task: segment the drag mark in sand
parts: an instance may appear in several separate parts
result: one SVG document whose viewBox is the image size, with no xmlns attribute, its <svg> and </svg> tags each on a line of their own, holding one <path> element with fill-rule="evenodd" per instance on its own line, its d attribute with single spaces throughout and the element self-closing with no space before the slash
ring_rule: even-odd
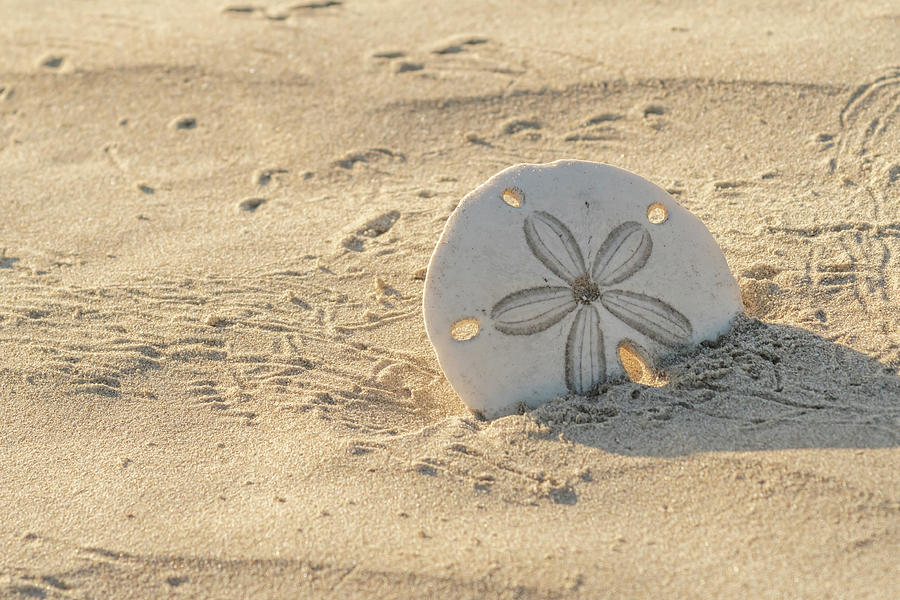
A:
<svg viewBox="0 0 900 600">
<path fill-rule="evenodd" d="M 874 168 L 878 160 L 886 161 L 885 172 L 880 174 L 891 182 L 895 181 L 900 173 L 900 162 L 894 153 L 896 142 L 900 137 L 900 65 L 890 68 L 883 74 L 857 87 L 841 110 L 839 115 L 840 137 L 832 169 L 845 169 L 855 165 L 857 169 Z"/>
<path fill-rule="evenodd" d="M 271 409 L 334 421 L 349 430 L 374 434 L 397 432 L 390 415 L 411 415 L 435 410 L 435 395 L 444 385 L 434 366 L 414 352 L 377 343 L 379 335 L 364 343 L 352 339 L 383 328 L 409 328 L 417 319 L 418 297 L 397 292 L 388 285 L 368 293 L 365 301 L 355 301 L 326 282 L 334 276 L 311 265 L 304 271 L 274 272 L 266 276 L 142 282 L 107 287 L 81 288 L 43 283 L 28 286 L 28 279 L 0 289 L 0 353 L 7 358 L 0 369 L 32 386 L 49 386 L 82 402 L 130 401 L 139 398 L 155 402 L 176 402 L 208 411 L 212 415 L 250 426 Z M 357 226 L 360 238 L 372 242 L 391 229 L 399 218 L 399 212 L 389 211 Z M 373 318 L 359 323 L 366 328 L 352 328 L 362 306 L 379 306 Z M 174 321 L 179 324 L 173 331 L 153 324 Z M 373 404 L 387 410 L 385 415 L 372 417 Z M 284 293 L 300 285 L 304 294 Z M 169 382 L 163 389 L 156 386 L 159 381 Z"/>
<path fill-rule="evenodd" d="M 138 553 L 99 546 L 82 546 L 44 536 L 34 536 L 34 540 L 58 554 L 73 555 L 79 560 L 77 566 L 55 570 L 13 569 L 7 584 L 0 584 L 0 595 L 10 594 L 16 598 L 114 597 L 123 589 L 128 589 L 142 597 L 155 598 L 177 595 L 202 596 L 226 580 L 225 596 L 248 589 L 261 589 L 275 582 L 299 597 L 327 597 L 337 589 L 351 597 L 370 596 L 373 581 L 405 597 L 414 597 L 424 589 L 439 590 L 442 595 L 457 598 L 503 597 L 509 588 L 502 583 L 494 583 L 487 579 L 469 579 L 453 575 L 441 576 L 406 569 L 390 570 L 367 568 L 359 564 L 343 564 L 326 559 L 270 558 L 226 558 L 198 555 Z M 560 590 L 519 585 L 515 587 L 517 596 L 546 599 L 560 597 Z"/>
</svg>

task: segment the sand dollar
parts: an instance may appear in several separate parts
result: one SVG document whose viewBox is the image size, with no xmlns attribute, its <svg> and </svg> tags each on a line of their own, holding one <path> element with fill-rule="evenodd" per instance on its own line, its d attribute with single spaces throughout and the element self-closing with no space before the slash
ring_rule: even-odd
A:
<svg viewBox="0 0 900 600">
<path fill-rule="evenodd" d="M 466 405 L 490 418 L 511 413 L 522 403 L 532 408 L 563 394 L 592 395 L 604 384 L 648 368 L 665 356 L 726 333 L 734 317 L 743 311 L 739 289 L 716 242 L 701 221 L 659 187 L 630 172 L 604 164 L 567 160 L 542 165 L 520 164 L 503 170 L 465 197 L 449 219 L 429 263 L 424 290 L 424 318 L 427 332 L 447 379 Z"/>
</svg>

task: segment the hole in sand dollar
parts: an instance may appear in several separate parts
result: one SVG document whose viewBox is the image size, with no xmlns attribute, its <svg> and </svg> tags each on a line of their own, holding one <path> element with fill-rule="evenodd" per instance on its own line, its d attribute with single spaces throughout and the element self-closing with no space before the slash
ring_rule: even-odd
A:
<svg viewBox="0 0 900 600">
<path fill-rule="evenodd" d="M 469 317 L 461 319 L 452 324 L 450 328 L 450 335 L 454 340 L 461 341 L 469 340 L 475 337 L 479 332 L 481 328 L 479 321 L 477 319 Z"/>
<path fill-rule="evenodd" d="M 656 387 L 662 387 L 666 385 L 667 381 L 664 375 L 653 369 L 641 348 L 633 342 L 626 340 L 618 344 L 618 353 L 620 362 L 628 377 L 632 381 L 641 385 Z"/>
<path fill-rule="evenodd" d="M 524 192 L 518 188 L 513 187 L 504 189 L 501 195 L 502 200 L 508 205 L 515 208 L 518 208 L 522 206 L 524 202 Z"/>
<path fill-rule="evenodd" d="M 647 217 L 649 222 L 653 224 L 660 224 L 667 220 L 668 214 L 666 207 L 662 204 L 657 202 L 650 205 L 647 210 Z"/>
</svg>

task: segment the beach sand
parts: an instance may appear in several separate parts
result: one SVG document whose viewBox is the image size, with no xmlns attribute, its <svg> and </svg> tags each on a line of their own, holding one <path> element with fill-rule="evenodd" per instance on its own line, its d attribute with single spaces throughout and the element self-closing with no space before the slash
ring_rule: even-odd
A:
<svg viewBox="0 0 900 600">
<path fill-rule="evenodd" d="M 900 15 L 893 2 L 726 2 L 700 7 L 688 2 L 436 2 L 356 0 L 231 5 L 224 1 L 0 1 L 0 597 L 408 598 L 891 598 L 900 587 Z M 469 413 L 442 375 L 423 329 L 421 303 L 425 267 L 445 222 L 462 196 L 511 163 L 592 159 L 631 170 L 665 188 L 709 227 L 740 284 L 746 309 L 731 335 L 666 365 L 667 386 L 609 385 L 598 398 L 559 398 L 529 413 L 486 422 Z"/>
</svg>

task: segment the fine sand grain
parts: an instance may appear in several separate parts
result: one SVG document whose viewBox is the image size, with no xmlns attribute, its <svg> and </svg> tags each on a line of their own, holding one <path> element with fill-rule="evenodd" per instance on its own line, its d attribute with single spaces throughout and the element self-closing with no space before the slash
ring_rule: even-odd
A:
<svg viewBox="0 0 900 600">
<path fill-rule="evenodd" d="M 0 598 L 188 597 L 481 598 L 893 598 L 900 587 L 900 14 L 894 2 L 627 2 L 343 1 L 274 3 L 0 0 Z M 484 423 L 468 412 L 444 380 L 424 333 L 420 304 L 426 263 L 449 214 L 466 192 L 511 163 L 589 159 L 628 168 L 664 187 L 709 227 L 739 282 L 747 312 L 731 334 L 667 365 L 653 387 L 628 381 L 607 386 L 597 398 L 559 398 L 532 412 Z"/>
</svg>

